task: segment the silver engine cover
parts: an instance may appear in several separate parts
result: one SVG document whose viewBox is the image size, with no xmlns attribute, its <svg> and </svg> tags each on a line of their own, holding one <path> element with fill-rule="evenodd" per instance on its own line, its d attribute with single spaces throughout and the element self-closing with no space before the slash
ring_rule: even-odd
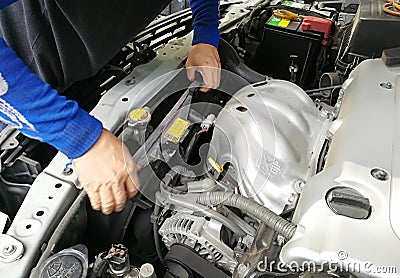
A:
<svg viewBox="0 0 400 278">
<path fill-rule="evenodd" d="M 272 80 L 246 87 L 237 92 L 217 117 L 209 155 L 222 165 L 230 162 L 230 173 L 238 180 L 240 193 L 257 201 L 277 213 L 281 213 L 287 204 L 294 202 L 301 189 L 302 182 L 308 179 L 315 172 L 316 162 L 330 122 L 326 115 L 318 110 L 316 106 L 303 90 L 291 82 Z"/>
<path fill-rule="evenodd" d="M 400 260 L 398 255 L 400 248 L 400 87 L 400 68 L 387 68 L 381 60 L 368 60 L 358 66 L 344 85 L 343 97 L 338 118 L 332 124 L 330 131 L 332 139 L 326 162 L 325 169 L 306 183 L 298 203 L 293 220 L 298 226 L 295 236 L 283 247 L 280 257 L 284 263 L 303 265 L 313 261 L 320 264 L 337 263 L 339 267 L 360 277 L 397 277 L 400 273 Z M 339 186 L 356 190 L 369 200 L 372 208 L 369 218 L 361 220 L 335 214 L 327 205 L 326 196 L 329 190 Z M 374 168 L 385 170 L 389 175 L 381 180 L 374 178 L 371 172 Z"/>
</svg>

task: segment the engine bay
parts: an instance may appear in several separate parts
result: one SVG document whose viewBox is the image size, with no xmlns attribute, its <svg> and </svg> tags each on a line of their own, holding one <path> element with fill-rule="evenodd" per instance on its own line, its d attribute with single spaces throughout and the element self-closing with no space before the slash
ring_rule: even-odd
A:
<svg viewBox="0 0 400 278">
<path fill-rule="evenodd" d="M 99 74 L 82 85 L 91 96 L 78 100 L 127 146 L 134 159 L 140 166 L 140 191 L 121 212 L 107 216 L 92 210 L 84 192 L 80 187 L 70 161 L 51 147 L 25 137 L 14 129 L 6 127 L 1 130 L 0 223 L 4 231 L 0 238 L 0 274 L 6 277 L 323 277 L 397 277 L 400 272 L 396 251 L 400 248 L 399 190 L 400 138 L 397 131 L 400 126 L 400 37 L 395 35 L 400 26 L 400 18 L 382 12 L 383 1 L 251 1 L 221 1 L 221 40 L 218 48 L 222 66 L 220 88 L 208 93 L 199 92 L 202 82 L 200 75 L 193 83 L 187 79 L 184 63 L 191 45 L 190 10 L 183 10 L 152 23 L 118 54 Z"/>
</svg>

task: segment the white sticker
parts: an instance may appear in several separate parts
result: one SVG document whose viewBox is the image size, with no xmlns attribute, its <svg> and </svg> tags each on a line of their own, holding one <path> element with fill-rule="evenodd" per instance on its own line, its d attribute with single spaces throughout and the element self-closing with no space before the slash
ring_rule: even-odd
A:
<svg viewBox="0 0 400 278">
<path fill-rule="evenodd" d="M 303 9 L 307 9 L 309 5 L 296 2 L 292 1 L 285 1 L 283 5 L 293 7 L 291 8 Z"/>
<path fill-rule="evenodd" d="M 5 94 L 6 92 L 7 94 L 8 88 L 8 84 L 4 78 L 3 77 L 1 73 L 0 74 L 0 96 Z"/>
</svg>

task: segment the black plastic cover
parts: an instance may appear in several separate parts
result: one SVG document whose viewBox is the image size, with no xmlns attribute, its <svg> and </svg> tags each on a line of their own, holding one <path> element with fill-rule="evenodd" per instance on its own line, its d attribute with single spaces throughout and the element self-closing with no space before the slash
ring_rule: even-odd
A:
<svg viewBox="0 0 400 278">
<path fill-rule="evenodd" d="M 355 18 L 353 31 L 351 37 L 349 53 L 358 56 L 363 56 L 368 58 L 377 57 L 381 57 L 382 51 L 386 49 L 398 47 L 400 46 L 400 37 L 399 33 L 400 27 L 400 17 L 389 15 L 382 11 L 382 5 L 386 2 L 379 0 L 362 0 L 358 12 Z"/>
<path fill-rule="evenodd" d="M 396 48 L 388 49 L 383 51 L 382 55 L 382 59 L 387 66 L 393 66 L 400 65 L 400 47 L 398 47 Z"/>
</svg>

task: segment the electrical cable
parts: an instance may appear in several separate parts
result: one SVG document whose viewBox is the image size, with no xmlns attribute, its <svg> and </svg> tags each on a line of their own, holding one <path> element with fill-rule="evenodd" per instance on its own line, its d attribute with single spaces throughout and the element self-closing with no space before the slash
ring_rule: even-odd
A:
<svg viewBox="0 0 400 278">
<path fill-rule="evenodd" d="M 154 219 L 153 226 L 153 234 L 156 251 L 158 257 L 161 263 L 164 265 L 164 258 L 162 252 L 162 248 L 160 240 L 160 237 L 158 233 L 158 226 L 157 219 Z M 158 218 L 160 211 L 160 206 L 156 203 L 155 205 L 153 214 L 155 218 Z"/>
<path fill-rule="evenodd" d="M 400 4 L 396 2 L 392 1 L 388 1 L 390 2 L 384 4 L 382 7 L 382 11 L 393 16 L 397 16 L 400 17 Z"/>
</svg>

